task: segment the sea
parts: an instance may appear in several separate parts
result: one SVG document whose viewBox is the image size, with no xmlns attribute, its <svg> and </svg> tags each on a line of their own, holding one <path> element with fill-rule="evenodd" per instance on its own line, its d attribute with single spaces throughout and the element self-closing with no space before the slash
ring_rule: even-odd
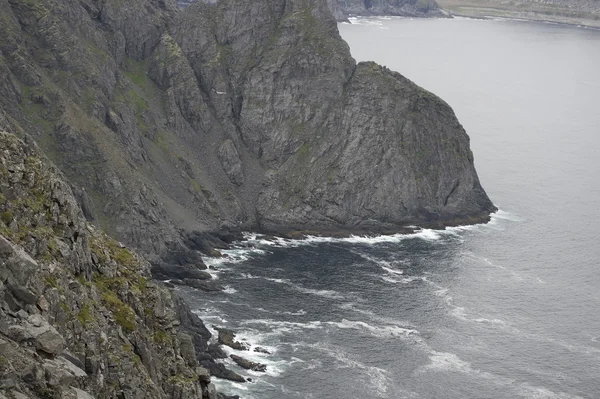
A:
<svg viewBox="0 0 600 399">
<path fill-rule="evenodd" d="M 249 345 L 250 351 L 225 350 L 267 365 L 266 373 L 243 370 L 227 359 L 228 367 L 253 381 L 240 384 L 213 378 L 219 390 L 249 399 L 312 398 L 469 398 L 600 398 L 600 31 L 571 26 L 508 20 L 361 18 L 338 26 L 357 61 L 373 60 L 400 73 L 449 102 L 471 138 L 471 146 L 482 185 L 499 209 L 487 224 L 450 228 L 443 231 L 424 229 L 408 235 L 337 238 L 310 237 L 302 240 L 274 239 L 250 233 L 219 259 L 206 258 L 209 270 L 227 290 L 208 294 L 187 287 L 179 289 L 209 328 L 226 327 L 237 331 L 237 339 Z M 253 351 L 258 347 L 268 350 L 268 354 Z"/>
</svg>

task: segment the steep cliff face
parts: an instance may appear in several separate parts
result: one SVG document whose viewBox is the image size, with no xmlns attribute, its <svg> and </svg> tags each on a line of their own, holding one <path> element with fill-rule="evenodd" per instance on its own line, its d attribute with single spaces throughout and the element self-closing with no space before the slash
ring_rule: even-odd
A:
<svg viewBox="0 0 600 399">
<path fill-rule="evenodd" d="M 89 220 L 126 242 L 157 256 L 181 245 L 188 232 L 214 230 L 223 226 L 274 231 L 306 230 L 383 231 L 402 229 L 402 225 L 483 221 L 494 208 L 479 184 L 466 135 L 449 106 L 401 76 L 371 63 L 355 65 L 325 0 L 281 0 L 200 2 L 180 11 L 174 1 L 54 0 L 0 0 L 0 125 L 18 134 L 26 130 L 69 178 Z"/>
<path fill-rule="evenodd" d="M 446 103 L 399 75 L 371 63 L 356 65 L 322 1 L 270 2 L 270 9 L 253 4 L 241 7 L 234 1 L 222 1 L 215 5 L 198 4 L 182 15 L 173 34 L 185 54 L 202 54 L 192 60 L 192 66 L 212 97 L 227 104 L 223 108 L 232 112 L 227 117 L 236 128 L 230 139 L 248 153 L 245 182 L 239 193 L 247 204 L 255 204 L 257 223 L 267 230 L 393 229 L 403 224 L 481 220 L 494 208 L 480 186 L 474 168 L 467 136 Z M 217 43 L 208 42 L 207 47 L 192 38 L 207 38 L 211 25 Z M 259 24 L 250 26 L 239 23 L 241 16 L 248 16 Z M 260 191 L 244 185 L 262 180 Z M 197 23 L 197 15 L 208 17 L 205 23 Z"/>
<path fill-rule="evenodd" d="M 202 337 L 198 334 L 199 321 L 192 323 L 180 314 L 186 310 L 172 293 L 151 281 L 149 263 L 86 223 L 70 188 L 56 169 L 48 163 L 31 142 L 27 144 L 10 134 L 0 132 L 0 397 L 39 398 L 212 398 L 217 399 L 208 371 L 198 366 L 193 339 L 186 330 L 191 331 L 197 341 Z M 204 329 L 205 340 L 211 335 Z"/>
</svg>

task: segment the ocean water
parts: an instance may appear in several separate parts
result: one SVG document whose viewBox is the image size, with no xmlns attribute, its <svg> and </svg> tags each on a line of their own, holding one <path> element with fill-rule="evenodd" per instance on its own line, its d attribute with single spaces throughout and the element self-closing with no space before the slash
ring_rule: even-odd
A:
<svg viewBox="0 0 600 399">
<path fill-rule="evenodd" d="M 600 75 L 600 31 L 546 24 L 513 21 L 377 19 L 356 19 L 339 27 L 357 60 L 374 60 L 399 72 L 448 101 L 469 134 L 477 168 L 484 187 L 499 209 L 489 224 L 437 231 L 425 230 L 406 236 L 337 239 L 314 238 L 298 241 L 280 239 L 272 241 L 251 234 L 221 259 L 207 259 L 211 271 L 227 288 L 226 292 L 206 294 L 192 289 L 181 289 L 208 326 L 224 326 L 238 331 L 238 338 L 272 353 L 242 352 L 242 356 L 267 364 L 267 373 L 247 372 L 226 361 L 236 371 L 254 380 L 244 384 L 215 380 L 220 390 L 251 398 L 600 398 Z"/>
</svg>

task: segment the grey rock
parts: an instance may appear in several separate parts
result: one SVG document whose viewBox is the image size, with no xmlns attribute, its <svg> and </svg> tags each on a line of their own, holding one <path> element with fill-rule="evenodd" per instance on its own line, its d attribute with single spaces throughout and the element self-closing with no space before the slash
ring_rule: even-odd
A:
<svg viewBox="0 0 600 399">
<path fill-rule="evenodd" d="M 26 319 L 30 316 L 29 315 L 25 310 L 22 309 L 17 312 L 17 317 L 19 317 L 21 319 Z"/>
<path fill-rule="evenodd" d="M 200 270 L 194 266 L 189 264 L 183 265 L 178 265 L 168 264 L 160 262 L 154 265 L 152 269 L 152 272 L 155 277 L 159 279 L 189 279 L 208 280 L 212 278 L 210 274 L 202 270 Z"/>
<path fill-rule="evenodd" d="M 206 394 L 208 398 L 209 399 L 218 399 L 217 392 L 215 387 L 213 383 L 211 383 L 207 385 Z"/>
<path fill-rule="evenodd" d="M 200 367 L 196 367 L 195 372 L 196 370 L 196 375 L 197 375 L 200 381 L 209 382 L 210 382 L 210 373 L 208 369 L 198 366 Z"/>
<path fill-rule="evenodd" d="M 11 377 L 7 378 L 0 379 L 0 386 L 1 386 L 6 389 L 8 389 L 16 387 L 16 382 L 14 378 L 9 378 Z"/>
<path fill-rule="evenodd" d="M 248 346 L 241 342 L 235 340 L 235 333 L 231 330 L 223 328 L 217 328 L 218 334 L 218 340 L 219 344 L 226 345 L 234 349 L 241 350 L 248 350 Z"/>
<path fill-rule="evenodd" d="M 24 305 L 30 305 L 35 304 L 37 300 L 37 296 L 30 290 L 25 287 L 18 285 L 9 284 L 8 287 L 15 299 L 16 299 Z"/>
<path fill-rule="evenodd" d="M 178 336 L 180 344 L 180 352 L 182 356 L 190 367 L 197 367 L 197 362 L 195 350 L 192 337 L 188 334 L 184 333 L 180 333 Z"/>
<path fill-rule="evenodd" d="M 261 372 L 266 372 L 267 366 L 264 364 L 250 361 L 240 356 L 238 356 L 233 354 L 229 356 L 232 360 L 242 368 L 256 371 Z"/>
<path fill-rule="evenodd" d="M 10 348 L 10 344 L 7 341 L 0 338 L 0 355 L 2 355 Z"/>
<path fill-rule="evenodd" d="M 72 384 L 75 380 L 74 375 L 69 371 L 65 369 L 60 365 L 50 361 L 46 361 L 43 363 L 43 367 L 45 374 L 45 379 L 47 384 L 52 387 L 58 387 L 62 385 L 68 385 Z"/>
<path fill-rule="evenodd" d="M 95 397 L 90 394 L 89 393 L 78 388 L 72 387 L 70 388 L 75 392 L 76 398 L 77 399 L 95 399 Z"/>
<path fill-rule="evenodd" d="M 231 139 L 226 139 L 220 147 L 218 152 L 218 156 L 225 171 L 231 182 L 237 185 L 241 185 L 244 181 L 244 176 L 242 168 L 242 163 L 235 145 Z"/>
<path fill-rule="evenodd" d="M 206 362 L 202 365 L 208 369 L 209 369 L 211 375 L 215 377 L 225 379 L 236 382 L 246 382 L 245 378 L 231 370 L 227 369 L 225 365 L 221 363 Z"/>
<path fill-rule="evenodd" d="M 7 332 L 8 337 L 17 342 L 21 342 L 32 338 L 32 335 L 30 331 L 26 327 L 19 325 L 10 325 Z"/>
<path fill-rule="evenodd" d="M 36 348 L 45 352 L 49 354 L 55 355 L 59 354 L 64 350 L 65 344 L 63 337 L 55 330 L 52 328 L 34 336 Z"/>
<path fill-rule="evenodd" d="M 53 360 L 47 360 L 46 363 L 51 363 L 63 369 L 71 374 L 75 377 L 79 378 L 80 377 L 87 377 L 88 375 L 80 366 L 71 361 L 65 357 L 61 356 Z"/>
<path fill-rule="evenodd" d="M 218 344 L 212 343 L 214 344 L 209 344 L 207 352 L 215 359 L 224 359 L 228 357 L 226 352 L 221 348 L 219 344 Z"/>
<path fill-rule="evenodd" d="M 254 350 L 254 352 L 262 353 L 266 354 L 270 354 L 270 353 L 267 349 L 260 347 L 255 347 Z"/>
</svg>

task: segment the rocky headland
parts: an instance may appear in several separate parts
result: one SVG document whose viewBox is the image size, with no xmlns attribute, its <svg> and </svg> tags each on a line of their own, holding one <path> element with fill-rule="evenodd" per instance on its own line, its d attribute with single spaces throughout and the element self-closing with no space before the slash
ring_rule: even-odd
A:
<svg viewBox="0 0 600 399">
<path fill-rule="evenodd" d="M 397 73 L 374 63 L 356 63 L 338 32 L 331 5 L 322 0 L 282 0 L 197 2 L 181 11 L 174 0 L 64 0 L 0 0 L 0 228 L 0 376 L 3 395 L 34 397 L 138 397 L 217 398 L 209 375 L 245 381 L 217 360 L 227 356 L 201 322 L 169 288 L 179 283 L 207 292 L 223 289 L 207 272 L 202 256 L 217 256 L 246 230 L 297 237 L 306 234 L 377 234 L 410 231 L 409 225 L 434 227 L 487 221 L 495 208 L 479 183 L 467 135 L 448 104 Z M 232 358 L 240 367 L 258 370 L 264 367 L 236 356 Z M 219 332 L 219 342 L 237 346 L 232 332 Z M 152 282 L 152 276 L 170 283 Z"/>
</svg>

